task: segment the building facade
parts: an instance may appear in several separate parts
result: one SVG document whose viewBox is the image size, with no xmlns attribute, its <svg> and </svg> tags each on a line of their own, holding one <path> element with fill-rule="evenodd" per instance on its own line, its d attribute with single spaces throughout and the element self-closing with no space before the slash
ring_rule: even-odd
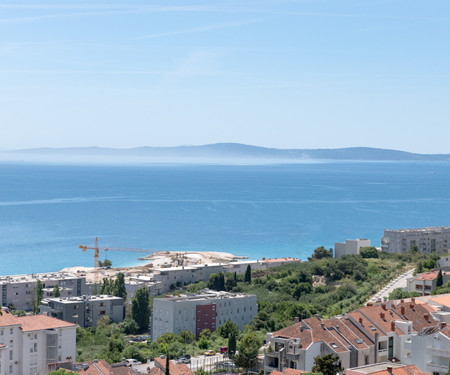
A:
<svg viewBox="0 0 450 375">
<path fill-rule="evenodd" d="M 406 344 L 411 342 L 411 337 L 424 329 L 437 327 L 439 324 L 425 307 L 413 301 L 409 303 L 403 302 L 397 305 L 392 304 L 389 308 L 385 303 L 377 305 L 369 305 L 338 317 L 323 320 L 318 317 L 306 319 L 291 326 L 267 335 L 267 347 L 265 351 L 264 370 L 267 375 L 275 370 L 282 371 L 285 367 L 311 372 L 315 356 L 333 353 L 339 356 L 341 364 L 344 369 L 363 366 L 380 362 L 395 361 L 412 355 L 411 348 Z"/>
<path fill-rule="evenodd" d="M 16 309 L 28 311 L 32 309 L 33 301 L 33 296 L 36 290 L 37 280 L 40 280 L 44 289 L 44 294 L 49 294 L 57 284 L 64 295 L 69 296 L 80 296 L 86 293 L 86 280 L 85 276 L 77 276 L 79 275 L 63 272 L 47 273 L 26 275 L 0 276 L 0 302 L 1 306 L 7 306 L 14 305 Z"/>
<path fill-rule="evenodd" d="M 208 328 L 212 332 L 229 320 L 237 324 L 241 330 L 245 325 L 250 323 L 258 311 L 255 295 L 249 295 L 234 293 L 205 290 L 202 293 L 193 295 L 183 295 L 178 297 L 156 298 L 153 301 L 152 324 L 152 340 L 154 341 L 159 337 L 165 333 L 172 332 L 178 334 L 184 330 L 189 330 L 198 336 L 203 329 Z"/>
<path fill-rule="evenodd" d="M 41 313 L 46 313 L 51 316 L 78 325 L 83 328 L 90 327 L 96 327 L 98 320 L 107 315 L 114 323 L 119 323 L 123 321 L 125 314 L 124 299 L 122 298 L 109 295 L 98 295 L 96 296 L 87 296 L 64 298 L 52 298 L 44 299 L 39 307 Z"/>
<path fill-rule="evenodd" d="M 25 375 L 33 375 L 37 373 L 46 374 L 50 369 L 58 367 L 58 363 L 66 367 L 74 362 L 76 354 L 76 325 L 47 316 L 41 315 L 18 317 L 11 314 L 8 309 L 3 309 L 0 318 L 0 374 Z"/>
<path fill-rule="evenodd" d="M 370 240 L 366 239 L 356 239 L 354 240 L 345 240 L 347 241 L 344 243 L 335 242 L 335 246 L 334 255 L 337 259 L 338 258 L 344 255 L 354 255 L 359 254 L 361 248 L 363 247 L 367 247 L 371 246 L 371 244 Z"/>
<path fill-rule="evenodd" d="M 407 291 L 412 292 L 419 292 L 422 296 L 426 296 L 431 295 L 432 291 L 437 287 L 437 280 L 439 271 L 437 270 L 428 272 L 422 273 L 407 279 Z M 446 271 L 443 271 L 442 274 L 443 283 L 450 281 L 450 272 Z"/>
<path fill-rule="evenodd" d="M 425 253 L 444 252 L 448 251 L 450 243 L 450 227 L 429 227 L 427 228 L 391 230 L 385 230 L 381 242 L 381 250 L 392 253 L 406 252 L 415 247 L 421 252 Z"/>
</svg>

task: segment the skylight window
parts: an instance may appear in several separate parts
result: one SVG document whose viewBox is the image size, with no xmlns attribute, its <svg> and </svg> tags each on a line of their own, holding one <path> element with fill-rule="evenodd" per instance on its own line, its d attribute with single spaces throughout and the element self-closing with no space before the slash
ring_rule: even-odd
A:
<svg viewBox="0 0 450 375">
<path fill-rule="evenodd" d="M 330 343 L 331 347 L 335 348 L 334 349 L 338 348 L 338 345 L 335 343 Z"/>
<path fill-rule="evenodd" d="M 355 343 L 361 344 L 364 342 L 360 339 L 358 338 L 354 340 L 357 342 Z"/>
<path fill-rule="evenodd" d="M 376 328 L 373 326 L 369 326 L 369 327 L 372 331 L 376 331 Z"/>
</svg>

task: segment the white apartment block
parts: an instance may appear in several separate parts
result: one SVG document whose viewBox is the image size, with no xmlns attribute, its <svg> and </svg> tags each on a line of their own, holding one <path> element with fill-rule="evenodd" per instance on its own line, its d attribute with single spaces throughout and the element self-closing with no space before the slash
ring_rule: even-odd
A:
<svg viewBox="0 0 450 375">
<path fill-rule="evenodd" d="M 36 290 L 37 280 L 40 280 L 44 289 L 44 296 L 48 296 L 56 285 L 58 285 L 64 296 L 80 296 L 86 293 L 86 281 L 85 276 L 80 276 L 75 274 L 63 272 L 58 272 L 54 273 L 45 273 L 26 275 L 0 276 L 0 305 L 5 307 L 13 304 L 17 310 L 32 310 L 33 296 Z"/>
<path fill-rule="evenodd" d="M 450 353 L 450 330 L 447 328 L 441 329 L 437 328 L 424 330 L 417 335 L 413 336 L 409 346 L 411 355 L 404 359 L 404 364 L 414 364 L 423 371 L 437 375 L 446 375 L 449 369 Z"/>
<path fill-rule="evenodd" d="M 245 325 L 250 323 L 258 311 L 255 295 L 248 295 L 235 293 L 210 291 L 206 289 L 199 294 L 175 296 L 163 298 L 155 298 L 153 301 L 152 324 L 152 340 L 154 341 L 163 334 L 171 332 L 178 334 L 184 330 L 189 330 L 198 336 L 203 329 L 208 328 L 212 332 L 222 325 L 228 320 L 237 324 L 241 330 Z"/>
<path fill-rule="evenodd" d="M 314 358 L 318 355 L 337 354 L 344 369 L 363 366 L 380 362 L 396 361 L 413 356 L 410 343 L 414 335 L 427 329 L 438 327 L 440 323 L 436 321 L 424 306 L 412 301 L 408 303 L 393 304 L 389 307 L 385 303 L 363 307 L 349 313 L 334 318 L 323 320 L 318 317 L 305 319 L 293 325 L 267 335 L 267 346 L 264 359 L 264 370 L 266 374 L 276 371 L 283 371 L 286 367 L 310 372 L 314 363 Z"/>
<path fill-rule="evenodd" d="M 334 255 L 337 259 L 338 258 L 344 255 L 350 255 L 355 254 L 353 255 L 359 254 L 361 248 L 365 247 L 369 247 L 372 245 L 371 244 L 370 240 L 366 239 L 356 239 L 354 240 L 345 240 L 347 241 L 344 243 L 335 242 L 335 246 Z"/>
<path fill-rule="evenodd" d="M 8 309 L 3 309 L 0 318 L 0 375 L 24 375 L 45 374 L 51 369 L 57 368 L 59 363 L 63 366 L 71 365 L 75 361 L 76 351 L 76 325 L 43 315 L 17 317 L 11 314 Z"/>
<path fill-rule="evenodd" d="M 124 299 L 119 297 L 108 295 L 97 295 L 95 296 L 87 296 L 63 298 L 52 298 L 44 299 L 39 307 L 41 313 L 45 313 L 50 316 L 78 325 L 83 328 L 90 327 L 96 327 L 98 320 L 107 315 L 114 323 L 119 323 L 123 321 L 125 314 Z"/>
<path fill-rule="evenodd" d="M 426 253 L 441 252 L 447 252 L 450 244 L 450 227 L 429 227 L 427 228 L 391 230 L 385 230 L 381 242 L 381 247 L 382 251 L 393 253 L 409 251 L 413 246 L 417 246 L 420 252 Z"/>
</svg>

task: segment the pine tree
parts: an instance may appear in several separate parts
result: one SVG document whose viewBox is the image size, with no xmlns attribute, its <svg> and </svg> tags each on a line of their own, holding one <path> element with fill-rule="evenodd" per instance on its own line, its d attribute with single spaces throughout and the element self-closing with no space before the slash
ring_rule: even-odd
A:
<svg viewBox="0 0 450 375">
<path fill-rule="evenodd" d="M 233 357 L 236 351 L 236 337 L 234 333 L 234 332 L 229 336 L 228 343 L 228 353 L 230 358 L 234 358 Z"/>
<path fill-rule="evenodd" d="M 249 284 L 251 283 L 251 267 L 252 266 L 248 265 L 245 273 L 244 281 Z"/>
<path fill-rule="evenodd" d="M 443 278 L 442 271 L 440 268 L 436 281 L 436 287 L 439 287 L 443 285 Z"/>
<path fill-rule="evenodd" d="M 136 322 L 141 332 L 147 330 L 149 324 L 150 318 L 149 299 L 149 295 L 147 287 L 142 287 L 137 291 L 135 296 L 132 301 L 132 317 Z"/>
<path fill-rule="evenodd" d="M 120 274 L 119 272 L 115 281 L 114 290 L 114 295 L 125 299 L 127 295 L 125 284 L 124 275 L 121 271 Z"/>
<path fill-rule="evenodd" d="M 43 286 L 41 281 L 39 280 L 37 280 L 36 288 L 35 288 L 32 299 L 33 305 L 33 313 L 36 314 L 39 312 L 39 306 L 41 303 L 43 296 Z"/>
<path fill-rule="evenodd" d="M 170 375 L 170 371 L 169 367 L 170 365 L 169 354 L 167 351 L 166 356 L 166 362 L 165 375 Z"/>
<path fill-rule="evenodd" d="M 59 290 L 59 286 L 60 285 L 56 284 L 53 289 L 52 296 L 52 297 L 57 298 L 61 296 L 60 289 Z"/>
</svg>

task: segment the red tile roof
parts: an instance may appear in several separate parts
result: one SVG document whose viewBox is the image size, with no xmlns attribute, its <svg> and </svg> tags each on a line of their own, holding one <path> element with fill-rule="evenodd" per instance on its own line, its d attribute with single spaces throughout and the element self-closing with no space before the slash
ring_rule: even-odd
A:
<svg viewBox="0 0 450 375">
<path fill-rule="evenodd" d="M 308 373 L 307 371 L 300 370 L 289 368 L 285 368 L 282 372 L 278 371 L 275 370 L 270 373 L 270 375 L 298 375 Z"/>
<path fill-rule="evenodd" d="M 404 366 L 395 368 L 395 367 L 391 368 L 391 372 L 390 373 L 387 369 L 370 373 L 368 375 L 399 375 L 431 375 L 431 374 L 423 372 L 415 365 L 406 365 L 408 366 Z"/>
<path fill-rule="evenodd" d="M 18 322 L 18 318 L 9 312 L 9 310 L 3 309 L 1 310 L 0 321 L 0 327 L 11 326 L 16 325 L 20 325 L 20 322 Z"/>
<path fill-rule="evenodd" d="M 273 258 L 267 259 L 263 258 L 262 261 L 262 262 L 267 263 L 284 262 L 297 262 L 301 260 L 297 258 L 287 257 L 285 258 Z"/>
<path fill-rule="evenodd" d="M 17 318 L 21 326 L 22 331 L 26 332 L 29 331 L 35 331 L 40 330 L 60 328 L 71 327 L 76 327 L 76 324 L 71 323 L 58 319 L 44 315 L 36 315 L 32 316 L 26 316 Z"/>
<path fill-rule="evenodd" d="M 90 362 L 88 366 L 83 369 L 78 371 L 79 374 L 92 375 L 134 375 L 135 373 L 128 367 L 124 364 L 117 364 L 118 367 L 115 367 L 115 365 L 110 365 L 104 360 L 94 361 Z"/>
<path fill-rule="evenodd" d="M 193 371 L 185 364 L 178 364 L 173 361 L 170 361 L 169 367 L 170 373 L 172 375 L 195 375 Z M 155 358 L 155 366 L 159 368 L 164 372 L 165 372 L 166 363 L 166 359 L 159 358 Z"/>
</svg>

